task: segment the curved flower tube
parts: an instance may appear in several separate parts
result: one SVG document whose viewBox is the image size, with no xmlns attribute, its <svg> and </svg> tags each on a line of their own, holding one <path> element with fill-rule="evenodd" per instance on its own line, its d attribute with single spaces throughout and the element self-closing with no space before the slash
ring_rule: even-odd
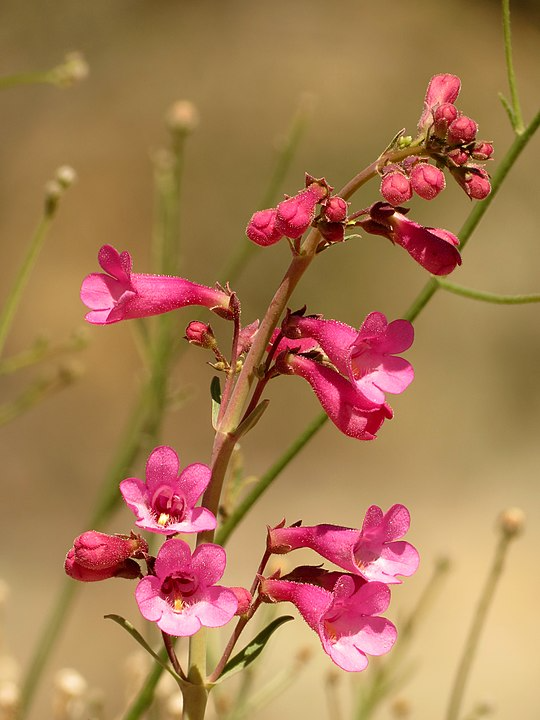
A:
<svg viewBox="0 0 540 720">
<path fill-rule="evenodd" d="M 190 305 L 199 305 L 207 307 L 222 317 L 230 317 L 229 305 L 230 295 L 222 289 L 203 286 L 180 277 L 131 273 L 132 261 L 129 252 L 120 253 L 111 245 L 103 245 L 99 252 L 98 261 L 105 273 L 92 273 L 83 280 L 80 295 L 83 302 L 90 310 L 85 319 L 92 324 L 109 324 L 125 320 L 161 314 Z"/>
</svg>

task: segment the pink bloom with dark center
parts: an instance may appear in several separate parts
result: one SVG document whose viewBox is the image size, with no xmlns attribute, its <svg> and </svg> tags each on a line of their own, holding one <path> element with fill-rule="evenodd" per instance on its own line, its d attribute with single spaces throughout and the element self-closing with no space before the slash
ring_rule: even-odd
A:
<svg viewBox="0 0 540 720">
<path fill-rule="evenodd" d="M 367 655 L 383 655 L 392 648 L 397 635 L 396 627 L 388 620 L 377 615 L 387 609 L 390 599 L 390 590 L 385 584 L 377 582 L 366 583 L 360 578 L 331 572 L 332 582 L 329 589 L 312 584 L 272 578 L 262 580 L 260 590 L 266 602 L 291 602 L 296 606 L 306 622 L 318 635 L 324 650 L 335 664 L 346 671 L 355 672 L 364 670 L 368 664 Z"/>
<path fill-rule="evenodd" d="M 214 585 L 221 578 L 225 569 L 226 559 L 225 549 L 215 544 L 203 544 L 197 547 L 192 555 L 187 543 L 179 539 L 168 539 L 159 550 L 154 567 L 155 575 L 148 575 L 141 580 L 136 589 L 136 598 L 141 614 L 148 620 L 156 623 L 163 632 L 173 636 L 192 636 L 202 627 L 221 627 L 230 621 L 237 611 L 238 601 L 234 592 L 228 588 Z"/>
<path fill-rule="evenodd" d="M 451 74 L 439 74 L 432 77 L 428 85 L 424 101 L 424 108 L 418 124 L 418 131 L 423 132 L 430 126 L 433 120 L 433 111 L 437 109 L 440 105 L 447 103 L 453 104 L 459 95 L 461 84 L 459 77 Z"/>
<path fill-rule="evenodd" d="M 268 246 L 276 243 L 284 236 L 277 225 L 277 209 L 272 208 L 255 212 L 249 222 L 246 231 L 247 237 L 255 243 L 261 246 Z"/>
<path fill-rule="evenodd" d="M 179 277 L 132 273 L 132 263 L 130 254 L 126 252 L 119 253 L 113 246 L 105 245 L 100 250 L 98 256 L 99 263 L 105 273 L 92 273 L 85 278 L 82 284 L 80 296 L 82 301 L 91 310 L 86 316 L 87 321 L 94 324 L 108 324 L 129 319 L 146 317 L 164 313 L 190 305 L 206 306 L 223 317 L 228 317 L 230 296 L 222 290 L 197 284 Z"/>
<path fill-rule="evenodd" d="M 160 446 L 153 450 L 148 459 L 146 467 L 146 483 L 137 478 L 124 479 L 120 484 L 120 490 L 127 505 L 137 516 L 136 524 L 140 527 L 152 532 L 168 535 L 179 533 L 195 533 L 205 530 L 213 530 L 216 526 L 216 519 L 210 511 L 203 507 L 194 506 L 207 487 L 211 476 L 211 470 L 207 465 L 197 463 L 187 466 L 179 476 L 179 460 L 175 451 L 167 446 Z"/>
<path fill-rule="evenodd" d="M 461 257 L 457 248 L 459 241 L 455 235 L 443 229 L 425 227 L 408 219 L 394 208 L 384 203 L 375 203 L 369 210 L 369 218 L 362 220 L 357 220 L 357 224 L 361 226 L 369 233 L 383 236 L 405 249 L 417 263 L 434 275 L 442 276 L 451 273 L 457 265 L 461 265 Z"/>
<path fill-rule="evenodd" d="M 367 510 L 361 530 L 326 524 L 311 526 L 298 526 L 269 528 L 267 544 L 269 551 L 279 554 L 283 554 L 299 548 L 309 548 L 346 571 L 360 575 L 368 581 L 379 581 L 389 584 L 402 583 L 397 575 L 408 577 L 416 572 L 419 562 L 418 552 L 410 543 L 398 540 L 408 532 L 410 525 L 410 514 L 405 506 L 396 503 L 384 514 L 379 506 L 373 505 Z"/>
<path fill-rule="evenodd" d="M 368 400 L 357 388 L 344 377 L 333 369 L 314 360 L 285 350 L 276 360 L 276 368 L 278 372 L 285 374 L 294 374 L 303 378 L 310 384 L 323 408 L 332 422 L 346 435 L 361 440 L 373 440 L 385 420 L 393 417 L 392 409 L 385 403 L 381 405 Z"/>
<path fill-rule="evenodd" d="M 396 355 L 405 351 L 411 346 L 414 339 L 414 332 L 412 324 L 405 320 L 396 320 L 388 323 L 385 315 L 379 312 L 373 312 L 368 315 L 359 330 L 340 322 L 316 317 L 301 317 L 297 315 L 290 315 L 284 324 L 283 332 L 290 338 L 314 338 L 336 368 L 352 382 L 360 393 L 373 403 L 383 405 L 385 401 L 385 392 L 396 394 L 403 392 L 413 380 L 414 372 L 410 362 Z"/>
</svg>

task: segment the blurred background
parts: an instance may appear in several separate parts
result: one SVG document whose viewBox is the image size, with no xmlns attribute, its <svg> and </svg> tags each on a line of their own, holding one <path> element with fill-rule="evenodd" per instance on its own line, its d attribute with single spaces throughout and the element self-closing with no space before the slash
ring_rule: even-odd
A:
<svg viewBox="0 0 540 720">
<path fill-rule="evenodd" d="M 302 0 L 255 3 L 244 0 L 96 0 L 90 4 L 79 0 L 3 1 L 0 9 L 1 75 L 54 67 L 68 51 L 81 50 L 91 67 L 87 81 L 67 90 L 40 85 L 6 90 L 0 96 L 3 132 L 0 144 L 0 234 L 2 249 L 0 300 L 6 295 L 40 215 L 44 184 L 62 163 L 74 166 L 79 182 L 66 194 L 17 316 L 6 354 L 21 352 L 41 335 L 60 342 L 84 322 L 78 294 L 82 277 L 97 269 L 96 253 L 104 242 L 132 252 L 135 271 L 149 271 L 153 204 L 152 156 L 168 141 L 163 117 L 174 100 L 190 99 L 202 118 L 187 148 L 182 211 L 183 275 L 212 285 L 230 256 L 245 242 L 244 227 L 264 193 L 280 141 L 305 91 L 313 94 L 316 109 L 281 191 L 293 194 L 302 186 L 305 170 L 338 187 L 376 158 L 401 127 L 414 132 L 429 78 L 438 71 L 458 74 L 463 81 L 458 107 L 480 124 L 479 138 L 494 141 L 497 163 L 512 141 L 512 132 L 496 93 L 507 92 L 499 5 L 495 2 L 412 3 Z M 262 499 L 231 540 L 226 583 L 249 585 L 264 547 L 266 526 L 282 519 L 358 526 L 368 505 L 407 504 L 414 520 L 408 539 L 419 547 L 423 564 L 415 577 L 395 590 L 389 615 L 394 621 L 413 607 L 440 556 L 449 557 L 453 570 L 417 634 L 411 652 L 415 670 L 402 692 L 417 718 L 441 717 L 474 607 L 494 552 L 496 515 L 507 506 L 522 506 L 528 517 L 526 533 L 514 546 L 474 665 L 465 708 L 488 698 L 499 717 L 538 718 L 536 654 L 540 633 L 535 617 L 540 587 L 536 548 L 540 542 L 539 493 L 540 338 L 537 306 L 500 307 L 439 293 L 416 321 L 416 343 L 408 355 L 417 372 L 413 386 L 392 402 L 396 415 L 372 444 L 344 438 L 329 422 Z M 63 575 L 63 559 L 75 536 L 84 530 L 143 376 L 129 323 L 89 329 L 90 346 L 76 357 L 86 371 L 79 381 L 2 429 L 1 574 L 9 586 L 4 647 L 24 668 L 47 618 Z M 322 254 L 302 282 L 292 303 L 357 326 L 375 308 L 394 318 L 404 313 L 427 279 L 424 271 L 385 239 L 366 235 Z M 536 167 L 539 145 L 535 137 L 476 232 L 452 280 L 466 286 L 502 293 L 540 292 Z M 113 581 L 83 587 L 48 669 L 32 718 L 48 717 L 51 677 L 60 667 L 73 666 L 104 693 L 105 717 L 115 718 L 123 707 L 123 662 L 136 645 L 124 631 L 102 620 L 111 611 L 139 622 L 131 585 Z M 257 717 L 326 717 L 324 682 L 332 666 L 309 629 L 298 620 L 279 632 L 267 650 L 263 676 L 288 663 L 298 647 L 311 647 L 315 657 L 295 684 Z M 320 409 L 305 383 L 284 377 L 270 388 L 271 405 L 264 419 L 242 445 L 246 473 L 260 475 Z M 207 390 L 212 374 L 203 352 L 191 347 L 178 366 L 176 384 L 189 391 L 189 400 L 168 418 L 162 440 L 178 449 L 182 464 L 209 461 L 212 438 Z M 516 70 L 526 121 L 538 110 L 539 6 L 512 4 Z M 288 262 L 288 247 L 284 243 L 256 253 L 236 285 L 247 321 L 261 316 Z M 431 203 L 413 199 L 411 218 L 457 233 L 472 205 L 451 182 L 442 197 Z M 3 401 L 15 397 L 35 374 L 35 370 L 1 378 Z M 364 677 L 342 677 L 339 691 L 346 709 Z M 379 188 L 372 182 L 353 200 L 355 210 L 376 201 Z M 121 510 L 108 528 L 128 533 L 133 518 Z M 177 312 L 179 334 L 195 315 L 185 310 Z"/>
</svg>

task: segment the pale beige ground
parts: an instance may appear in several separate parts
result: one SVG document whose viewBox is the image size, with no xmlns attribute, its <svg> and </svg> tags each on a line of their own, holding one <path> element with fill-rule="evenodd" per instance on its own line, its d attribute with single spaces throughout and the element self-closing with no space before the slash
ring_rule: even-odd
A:
<svg viewBox="0 0 540 720">
<path fill-rule="evenodd" d="M 72 163 L 81 178 L 64 203 L 17 318 L 8 349 L 16 353 L 42 333 L 61 340 L 83 322 L 78 290 L 82 276 L 96 269 L 96 249 L 106 241 L 133 253 L 137 270 L 147 270 L 152 217 L 151 153 L 165 141 L 162 118 L 171 101 L 187 97 L 197 103 L 202 120 L 188 154 L 183 219 L 185 272 L 200 282 L 212 283 L 232 248 L 243 242 L 243 228 L 260 197 L 272 165 L 272 143 L 287 125 L 300 93 L 309 89 L 319 97 L 316 113 L 283 190 L 295 192 L 306 169 L 338 186 L 373 159 L 400 127 L 414 128 L 428 78 L 435 72 L 454 72 L 464 79 L 460 107 L 480 123 L 480 136 L 494 141 L 499 159 L 513 138 L 496 94 L 506 88 L 498 7 L 496 2 L 287 2 L 257 3 L 244 0 L 156 1 L 4 0 L 0 13 L 2 73 L 53 66 L 72 48 L 84 51 L 92 68 L 89 81 L 69 91 L 37 86 L 1 94 L 2 138 L 0 142 L 0 225 L 3 297 L 38 217 L 43 184 L 59 164 Z M 527 532 L 513 549 L 471 679 L 468 704 L 487 698 L 495 702 L 498 718 L 538 718 L 537 650 L 540 640 L 538 613 L 539 474 L 540 338 L 537 306 L 502 308 L 439 294 L 419 319 L 412 359 L 418 376 L 409 391 L 393 403 L 397 415 L 374 444 L 358 444 L 328 426 L 277 482 L 230 544 L 229 583 L 249 583 L 263 547 L 265 524 L 282 519 L 358 525 L 368 504 L 407 503 L 414 517 L 410 539 L 419 546 L 424 561 L 416 578 L 395 590 L 392 618 L 414 605 L 439 554 L 451 556 L 454 571 L 415 641 L 416 672 L 404 693 L 422 720 L 441 717 L 472 609 L 492 555 L 494 517 L 508 505 L 520 505 L 528 514 Z M 54 599 L 64 553 L 85 522 L 127 416 L 141 374 L 128 326 L 91 329 L 91 345 L 81 358 L 87 373 L 77 385 L 2 430 L 1 575 L 13 586 L 6 642 L 24 664 Z M 295 294 L 295 303 L 356 325 L 373 308 L 395 317 L 405 310 L 426 279 L 420 268 L 382 238 L 367 237 L 323 255 Z M 507 293 L 540 291 L 536 168 L 538 138 L 519 163 L 470 245 L 456 283 Z M 121 664 L 133 641 L 101 618 L 107 611 L 138 617 L 130 586 L 120 581 L 85 587 L 50 667 L 75 666 L 105 693 L 108 719 L 121 709 Z M 275 385 L 267 417 L 244 444 L 247 472 L 259 473 L 320 409 L 302 382 L 285 378 Z M 316 658 L 302 680 L 258 717 L 326 717 L 323 681 L 332 664 L 318 649 L 316 637 L 298 621 L 275 640 L 267 655 L 269 674 L 286 662 L 297 643 L 313 648 Z M 211 442 L 206 391 L 211 373 L 195 349 L 185 355 L 177 380 L 194 391 L 193 400 L 169 420 L 163 440 L 177 447 L 184 463 L 208 460 Z M 534 114 L 538 97 L 538 15 L 525 5 L 515 12 L 516 61 L 526 118 Z M 260 317 L 288 259 L 285 245 L 260 253 L 237 286 L 247 318 Z M 457 232 L 471 205 L 454 185 L 439 202 L 413 204 L 415 219 Z M 33 374 L 3 382 L 3 397 L 10 398 Z M 46 691 L 40 695 L 33 719 L 49 717 Z M 375 186 L 355 201 L 360 208 L 376 199 Z M 131 527 L 127 512 L 111 527 L 122 532 Z M 349 677 L 342 680 L 343 702 L 350 696 Z M 191 316 L 185 312 L 179 318 L 180 333 Z"/>
</svg>

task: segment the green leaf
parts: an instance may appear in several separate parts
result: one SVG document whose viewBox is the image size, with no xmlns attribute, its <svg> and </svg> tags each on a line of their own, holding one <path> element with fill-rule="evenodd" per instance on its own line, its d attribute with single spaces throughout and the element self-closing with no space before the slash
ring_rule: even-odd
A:
<svg viewBox="0 0 540 720">
<path fill-rule="evenodd" d="M 261 653 L 271 636 L 280 626 L 289 621 L 294 619 L 293 616 L 283 616 L 274 620 L 265 628 L 241 651 L 231 659 L 230 659 L 216 683 L 218 683 L 247 668 Z"/>
<path fill-rule="evenodd" d="M 148 644 L 131 623 L 121 616 L 114 614 L 109 614 L 104 616 L 107 619 L 111 619 L 122 627 L 148 652 L 162 668 L 169 672 L 181 687 L 184 682 L 174 671 Z"/>
<path fill-rule="evenodd" d="M 212 402 L 212 425 L 215 431 L 217 429 L 217 421 L 220 409 L 221 401 L 221 390 L 220 381 L 218 377 L 214 376 L 211 382 L 210 390 Z"/>
<path fill-rule="evenodd" d="M 270 400 L 265 399 L 255 407 L 253 411 L 249 415 L 238 427 L 235 434 L 239 438 L 243 436 L 257 424 L 268 406 Z"/>
</svg>

